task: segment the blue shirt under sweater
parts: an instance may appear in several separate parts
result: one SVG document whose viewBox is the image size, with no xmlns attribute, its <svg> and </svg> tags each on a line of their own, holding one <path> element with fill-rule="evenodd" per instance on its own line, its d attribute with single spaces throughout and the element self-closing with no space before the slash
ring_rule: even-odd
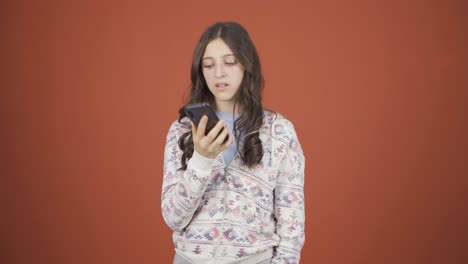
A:
<svg viewBox="0 0 468 264">
<path fill-rule="evenodd" d="M 222 112 L 216 112 L 217 115 L 220 120 L 223 120 L 227 127 L 228 131 L 231 135 L 232 136 L 234 136 L 233 130 L 235 121 L 239 116 L 239 114 L 235 114 Z M 231 163 L 234 158 L 236 154 L 237 144 L 235 137 L 231 145 L 225 150 L 221 153 L 223 157 L 226 168 Z"/>
</svg>

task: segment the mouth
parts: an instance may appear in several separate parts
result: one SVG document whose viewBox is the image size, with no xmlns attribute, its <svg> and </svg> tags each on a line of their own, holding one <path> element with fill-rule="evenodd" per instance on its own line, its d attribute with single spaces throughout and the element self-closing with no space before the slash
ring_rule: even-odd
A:
<svg viewBox="0 0 468 264">
<path fill-rule="evenodd" d="M 215 84 L 216 88 L 223 88 L 229 85 L 226 83 L 217 83 Z"/>
</svg>

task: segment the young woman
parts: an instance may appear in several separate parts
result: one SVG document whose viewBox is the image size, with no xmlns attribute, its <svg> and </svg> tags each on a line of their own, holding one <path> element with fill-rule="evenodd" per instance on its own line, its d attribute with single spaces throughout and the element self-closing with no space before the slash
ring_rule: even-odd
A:
<svg viewBox="0 0 468 264">
<path fill-rule="evenodd" d="M 263 109 L 261 99 L 263 80 L 259 58 L 254 45 L 247 32 L 240 24 L 232 22 L 219 22 L 209 27 L 202 35 L 195 49 L 192 63 L 190 97 L 187 103 L 209 103 L 221 120 L 205 135 L 207 119 L 205 115 L 196 127 L 181 108 L 179 119 L 171 125 L 167 137 L 164 159 L 164 176 L 162 190 L 162 214 L 169 227 L 174 230 L 173 237 L 176 253 L 173 263 L 299 263 L 301 249 L 304 243 L 304 224 L 305 220 L 303 187 L 305 162 L 302 150 L 292 123 L 279 114 Z"/>
</svg>

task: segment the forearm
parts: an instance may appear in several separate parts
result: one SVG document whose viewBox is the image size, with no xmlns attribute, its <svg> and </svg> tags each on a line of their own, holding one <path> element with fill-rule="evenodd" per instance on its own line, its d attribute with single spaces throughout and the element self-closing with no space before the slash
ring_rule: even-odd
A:
<svg viewBox="0 0 468 264">
<path fill-rule="evenodd" d="M 165 168 L 165 180 L 163 184 L 163 189 L 161 203 L 161 207 L 164 218 L 169 227 L 175 231 L 183 229 L 190 221 L 199 205 L 206 188 L 211 172 L 212 165 L 214 160 L 203 157 L 196 152 L 194 152 L 193 157 L 189 160 L 187 168 L 185 171 L 178 171 L 174 168 L 169 167 Z"/>
</svg>

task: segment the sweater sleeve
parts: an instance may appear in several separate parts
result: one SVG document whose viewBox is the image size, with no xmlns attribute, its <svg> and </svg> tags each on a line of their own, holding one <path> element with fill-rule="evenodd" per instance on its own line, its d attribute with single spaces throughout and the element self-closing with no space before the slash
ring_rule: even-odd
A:
<svg viewBox="0 0 468 264">
<path fill-rule="evenodd" d="M 208 183 L 211 172 L 212 166 L 215 160 L 207 158 L 194 151 L 192 158 L 188 161 L 186 170 L 178 170 L 182 167 L 181 160 L 182 152 L 178 146 L 178 138 L 182 135 L 181 126 L 176 120 L 171 126 L 167 135 L 164 156 L 164 171 L 161 200 L 161 208 L 163 217 L 167 225 L 174 231 L 179 231 L 186 227 L 191 220 L 195 212 L 199 205 Z"/>
<path fill-rule="evenodd" d="M 278 264 L 298 264 L 300 260 L 300 255 L 305 239 L 305 218 L 304 195 L 304 179 L 305 159 L 298 139 L 292 123 L 285 119 L 280 122 L 278 122 L 273 126 L 275 136 L 283 139 L 286 144 L 285 152 L 281 161 L 277 180 L 277 184 L 274 191 L 275 199 L 275 215 L 277 222 L 276 233 L 280 238 L 279 245 L 277 246 L 271 263 Z"/>
</svg>

